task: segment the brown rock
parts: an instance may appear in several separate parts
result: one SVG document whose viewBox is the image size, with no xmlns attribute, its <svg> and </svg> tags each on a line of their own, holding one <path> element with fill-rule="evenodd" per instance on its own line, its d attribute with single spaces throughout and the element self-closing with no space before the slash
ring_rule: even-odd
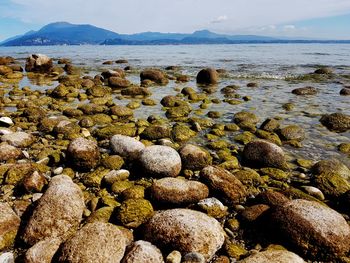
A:
<svg viewBox="0 0 350 263">
<path fill-rule="evenodd" d="M 216 70 L 212 68 L 205 68 L 207 69 L 202 69 L 197 75 L 196 79 L 198 84 L 202 84 L 207 85 L 216 84 L 218 81 L 218 74 Z"/>
<path fill-rule="evenodd" d="M 179 151 L 180 156 L 183 164 L 183 168 L 186 169 L 195 170 L 199 170 L 203 169 L 206 165 L 211 165 L 212 161 L 212 158 L 208 152 L 202 148 L 201 147 L 190 144 L 186 144 L 186 145 L 182 147 Z"/>
<path fill-rule="evenodd" d="M 67 160 L 75 167 L 82 170 L 89 170 L 96 167 L 99 162 L 100 158 L 100 155 L 98 147 L 96 143 L 96 142 L 82 138 L 79 138 L 72 140 L 68 147 L 67 152 Z"/>
<path fill-rule="evenodd" d="M 146 241 L 141 240 L 137 240 L 139 241 L 134 242 L 128 249 L 121 263 L 164 263 L 163 257 L 161 252 L 157 247 Z"/>
<path fill-rule="evenodd" d="M 119 77 L 111 77 L 109 78 L 108 79 L 108 85 L 113 88 L 126 88 L 130 86 L 131 84 L 129 80 Z"/>
<path fill-rule="evenodd" d="M 299 88 L 292 90 L 292 93 L 296 95 L 314 95 L 318 93 L 318 90 L 316 88 L 308 86 L 308 87 Z"/>
<path fill-rule="evenodd" d="M 305 263 L 305 261 L 295 253 L 285 250 L 266 250 L 268 251 L 259 252 L 248 257 L 240 261 L 237 262 L 242 263 L 265 263 L 269 262 L 288 263 Z"/>
<path fill-rule="evenodd" d="M 27 251 L 25 255 L 24 262 L 27 263 L 51 263 L 53 258 L 53 257 L 59 248 L 60 245 L 62 241 L 58 238 L 50 238 L 40 241 L 30 248 Z"/>
<path fill-rule="evenodd" d="M 43 175 L 37 171 L 34 171 L 32 174 L 28 175 L 24 178 L 22 183 L 24 187 L 27 192 L 41 192 L 41 191 L 47 182 L 47 181 L 44 175 Z"/>
<path fill-rule="evenodd" d="M 142 71 L 140 75 L 141 82 L 146 81 L 144 80 L 149 80 L 155 83 L 160 85 L 164 85 L 168 84 L 168 80 L 165 75 L 161 70 L 155 69 L 147 69 L 143 71 Z"/>
<path fill-rule="evenodd" d="M 39 54 L 34 54 L 29 57 L 28 57 L 26 62 L 25 69 L 28 72 L 46 73 L 50 73 L 53 67 L 52 59 L 51 59 L 45 55 Z"/>
<path fill-rule="evenodd" d="M 17 159 L 21 157 L 22 155 L 22 151 L 19 149 L 13 146 L 6 143 L 1 143 L 0 146 L 0 162 L 5 161 L 12 159 Z"/>
<path fill-rule="evenodd" d="M 146 88 L 142 87 L 135 86 L 123 89 L 122 88 L 121 94 L 125 96 L 133 96 L 131 97 L 140 96 L 150 96 L 152 94 L 150 90 Z"/>
<path fill-rule="evenodd" d="M 1 141 L 6 142 L 14 147 L 25 148 L 29 146 L 34 142 L 35 138 L 30 134 L 23 132 L 13 132 L 15 133 L 6 134 L 1 137 Z"/>
<path fill-rule="evenodd" d="M 345 114 L 341 113 L 334 113 L 330 114 L 326 114 L 322 116 L 320 120 L 321 124 L 328 128 L 331 131 L 337 132 L 339 133 L 344 132 L 350 129 L 350 115 Z"/>
<path fill-rule="evenodd" d="M 20 225 L 20 219 L 14 212 L 9 204 L 0 202 L 0 251 L 11 246 L 14 242 L 18 230 Z"/>
</svg>

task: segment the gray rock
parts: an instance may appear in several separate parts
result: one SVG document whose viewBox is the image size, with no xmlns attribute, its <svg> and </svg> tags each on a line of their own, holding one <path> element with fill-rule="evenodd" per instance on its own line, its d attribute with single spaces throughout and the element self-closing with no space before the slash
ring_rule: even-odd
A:
<svg viewBox="0 0 350 263">
<path fill-rule="evenodd" d="M 292 252 L 284 250 L 266 250 L 268 251 L 259 252 L 244 259 L 240 261 L 237 262 L 242 263 L 264 263 L 268 262 L 289 263 L 305 263 L 305 261 L 300 257 L 296 254 Z"/>
<path fill-rule="evenodd" d="M 59 262 L 80 263 L 93 263 L 97 262 L 102 263 L 120 262 L 123 257 L 125 250 L 127 241 L 123 233 L 115 225 L 108 223 L 97 222 L 95 223 L 88 223 L 63 245 L 59 258 Z"/>
<path fill-rule="evenodd" d="M 141 153 L 139 159 L 142 168 L 145 173 L 151 176 L 158 177 L 176 177 L 180 173 L 181 169 L 181 160 L 180 156 L 177 151 L 172 148 L 167 146 L 154 145 L 145 148 Z"/>
<path fill-rule="evenodd" d="M 113 135 L 110 141 L 110 146 L 113 152 L 125 158 L 130 160 L 134 160 L 137 159 L 141 151 L 145 148 L 144 144 L 134 138 L 128 136 L 120 135 Z"/>
<path fill-rule="evenodd" d="M 1 137 L 1 141 L 4 142 L 6 142 L 11 145 L 15 147 L 17 147 L 24 148 L 30 146 L 34 141 L 34 137 L 30 134 L 23 132 L 13 132 L 15 133 L 6 134 Z"/>
<path fill-rule="evenodd" d="M 64 240 L 77 229 L 80 223 L 85 205 L 82 191 L 77 185 L 73 183 L 71 178 L 65 175 L 60 175 L 53 177 L 44 195 L 39 199 L 38 204 L 28 222 L 26 226 L 22 237 L 25 242 L 32 245 L 46 238 L 53 238 L 57 237 Z"/>
<path fill-rule="evenodd" d="M 175 249 L 183 253 L 197 252 L 202 254 L 208 262 L 213 257 L 216 251 L 220 249 L 224 242 L 225 234 L 219 222 L 203 213 L 188 209 L 172 209 L 157 212 L 145 226 L 145 238 L 155 244 L 157 244 L 161 247 L 165 247 L 168 249 Z"/>
<path fill-rule="evenodd" d="M 139 262 L 146 263 L 164 263 L 163 257 L 161 252 L 157 247 L 153 245 L 149 242 L 141 240 L 137 240 L 139 241 L 134 242 L 128 249 L 122 261 L 122 263 L 141 263 Z"/>
</svg>

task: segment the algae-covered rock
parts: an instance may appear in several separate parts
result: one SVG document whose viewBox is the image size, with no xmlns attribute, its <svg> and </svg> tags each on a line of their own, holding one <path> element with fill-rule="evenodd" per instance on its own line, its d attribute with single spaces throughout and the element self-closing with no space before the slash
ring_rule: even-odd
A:
<svg viewBox="0 0 350 263">
<path fill-rule="evenodd" d="M 345 154 L 350 154 L 350 143 L 342 143 L 339 145 L 338 146 L 339 151 Z"/>
<path fill-rule="evenodd" d="M 192 137 L 196 136 L 196 132 L 191 129 L 187 126 L 182 124 L 177 124 L 179 125 L 174 125 L 171 131 L 171 135 L 172 139 L 176 142 L 183 142 L 188 140 Z"/>
<path fill-rule="evenodd" d="M 217 198 L 213 197 L 209 198 L 207 198 L 200 200 L 197 204 L 200 209 L 208 215 L 215 218 L 221 218 L 227 215 L 227 213 L 228 207 L 224 206 Z"/>
<path fill-rule="evenodd" d="M 92 187 L 100 187 L 102 180 L 104 177 L 109 171 L 110 170 L 104 169 L 101 167 L 100 167 L 94 171 L 84 175 L 82 179 L 82 181 L 85 186 Z"/>
<path fill-rule="evenodd" d="M 124 106 L 117 105 L 110 108 L 110 110 L 111 114 L 117 116 L 118 119 L 120 120 L 127 119 L 133 116 L 133 111 L 130 109 Z"/>
<path fill-rule="evenodd" d="M 339 132 L 339 133 L 344 132 L 350 129 L 350 116 L 342 113 L 334 113 L 330 114 L 327 114 L 322 116 L 320 120 L 321 124 L 322 124 L 330 130 L 330 131 Z"/>
<path fill-rule="evenodd" d="M 142 139 L 143 138 L 149 140 L 156 140 L 164 138 L 170 138 L 171 134 L 171 130 L 169 126 L 165 125 L 154 124 L 147 127 L 146 128 L 140 135 Z"/>
<path fill-rule="evenodd" d="M 245 145 L 251 142 L 256 138 L 254 134 L 248 131 L 246 131 L 242 133 L 235 136 L 234 139 L 236 141 Z"/>
<path fill-rule="evenodd" d="M 101 162 L 104 167 L 110 169 L 114 170 L 118 170 L 124 165 L 124 161 L 122 157 L 118 155 L 113 155 L 103 158 Z"/>
<path fill-rule="evenodd" d="M 268 132 L 264 130 L 259 130 L 261 129 L 257 130 L 255 134 L 256 134 L 259 138 L 264 139 L 273 143 L 279 146 L 283 145 L 282 144 L 281 140 L 277 134 L 272 132 Z"/>
<path fill-rule="evenodd" d="M 167 118 L 176 118 L 187 117 L 190 113 L 192 111 L 191 107 L 184 105 L 182 106 L 172 107 L 168 109 L 167 108 L 166 114 Z"/>
<path fill-rule="evenodd" d="M 110 139 L 112 136 L 117 134 L 122 135 L 133 137 L 136 135 L 137 130 L 135 126 L 134 125 L 120 124 L 110 124 L 105 127 L 98 129 L 94 132 L 94 134 L 97 138 L 102 140 L 105 139 Z"/>
<path fill-rule="evenodd" d="M 123 226 L 130 228 L 136 228 L 147 221 L 152 217 L 154 213 L 152 205 L 148 200 L 142 199 L 128 199 L 123 202 L 119 208 L 117 208 L 117 217 L 118 221 L 122 223 Z"/>
<path fill-rule="evenodd" d="M 143 87 L 133 86 L 131 87 L 126 88 L 121 91 L 121 94 L 125 96 L 129 96 L 133 97 L 138 96 L 143 96 L 141 97 L 150 96 L 152 94 L 150 90 L 146 88 Z"/>
<path fill-rule="evenodd" d="M 87 219 L 87 223 L 101 222 L 108 223 L 113 213 L 114 209 L 114 207 L 110 206 L 105 206 L 94 211 Z"/>
<path fill-rule="evenodd" d="M 292 90 L 292 93 L 296 95 L 314 95 L 318 93 L 318 90 L 316 88 L 309 86 L 306 87 L 298 88 Z"/>
<path fill-rule="evenodd" d="M 269 118 L 267 119 L 261 124 L 260 129 L 270 132 L 276 131 L 280 126 L 280 122 L 279 124 L 278 120 Z"/>
<path fill-rule="evenodd" d="M 350 190 L 350 185 L 349 180 L 345 179 L 342 175 L 334 172 L 331 172 L 327 173 L 322 173 L 318 175 L 314 178 L 314 182 L 315 186 L 319 188 L 325 195 L 331 198 L 335 198 L 339 197 L 345 193 Z"/>
<path fill-rule="evenodd" d="M 185 144 L 179 151 L 183 166 L 184 169 L 199 170 L 212 163 L 212 158 L 209 153 L 209 152 L 202 148 L 198 146 L 190 144 Z"/>
<path fill-rule="evenodd" d="M 133 186 L 134 184 L 131 182 L 127 180 L 123 180 L 119 181 L 119 180 L 113 183 L 111 187 L 111 191 L 116 194 L 120 194 L 125 190 Z"/>
<path fill-rule="evenodd" d="M 334 173 L 339 175 L 345 179 L 348 180 L 350 179 L 350 171 L 348 167 L 340 161 L 336 159 L 332 159 L 328 160 L 322 160 L 313 165 L 311 169 L 312 174 L 316 176 L 322 174 Z"/>
<path fill-rule="evenodd" d="M 290 125 L 288 126 L 283 128 L 279 130 L 279 132 L 283 140 L 292 140 L 301 141 L 305 139 L 305 132 L 300 126 L 296 125 Z"/>
<path fill-rule="evenodd" d="M 4 203 L 0 202 L 0 212 L 1 210 L 0 217 L 0 251 L 1 251 L 12 246 L 15 240 L 20 224 L 21 219 L 17 216 L 8 203 Z"/>
</svg>

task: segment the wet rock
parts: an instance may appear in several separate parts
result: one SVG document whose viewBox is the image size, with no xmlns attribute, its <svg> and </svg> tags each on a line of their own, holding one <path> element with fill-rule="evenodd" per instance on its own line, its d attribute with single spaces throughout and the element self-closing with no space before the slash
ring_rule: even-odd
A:
<svg viewBox="0 0 350 263">
<path fill-rule="evenodd" d="M 124 59 L 119 59 L 115 61 L 115 63 L 120 64 L 124 64 L 128 63 L 128 60 Z"/>
<path fill-rule="evenodd" d="M 192 109 L 190 106 L 186 105 L 181 105 L 183 106 L 172 107 L 168 109 L 167 109 L 166 113 L 166 117 L 171 119 L 172 118 L 179 118 L 186 117 L 191 113 Z"/>
<path fill-rule="evenodd" d="M 1 251 L 13 245 L 16 236 L 20 225 L 20 219 L 15 213 L 9 204 L 0 202 L 0 212 L 1 210 L 0 217 L 0 251 Z"/>
<path fill-rule="evenodd" d="M 153 182 L 152 186 L 150 188 L 150 192 L 153 199 L 159 202 L 179 205 L 195 203 L 202 199 L 206 198 L 209 194 L 209 190 L 206 185 L 196 181 L 189 181 L 185 179 L 177 178 L 163 178 Z"/>
<path fill-rule="evenodd" d="M 278 129 L 280 126 L 279 122 L 275 119 L 271 119 L 269 118 L 267 119 L 261 124 L 260 129 L 270 132 L 272 132 Z"/>
<path fill-rule="evenodd" d="M 316 74 L 326 75 L 334 73 L 332 72 L 334 71 L 330 68 L 326 67 L 322 67 L 322 68 L 317 69 L 313 72 Z"/>
<path fill-rule="evenodd" d="M 331 114 L 326 114 L 322 116 L 320 120 L 321 124 L 328 128 L 330 131 L 339 132 L 339 133 L 344 132 L 350 129 L 350 116 L 342 113 L 333 113 Z"/>
<path fill-rule="evenodd" d="M 180 252 L 176 250 L 173 250 L 171 253 L 170 252 L 166 258 L 166 263 L 181 263 L 181 261 L 182 257 Z"/>
<path fill-rule="evenodd" d="M 121 222 L 123 226 L 130 228 L 136 228 L 147 221 L 153 216 L 154 212 L 152 205 L 148 200 L 142 199 L 127 199 L 129 200 L 125 200 L 117 210 L 117 217 L 119 221 L 120 222 Z"/>
<path fill-rule="evenodd" d="M 155 145 L 151 146 L 145 148 L 141 153 L 139 160 L 141 166 L 144 172 L 150 176 L 155 177 L 176 177 L 180 173 L 181 169 L 181 160 L 180 156 L 177 151 L 170 147 L 166 146 Z"/>
<path fill-rule="evenodd" d="M 285 250 L 266 250 L 268 251 L 259 252 L 248 257 L 240 261 L 237 262 L 242 263 L 262 263 L 268 262 L 289 263 L 305 263 L 305 261 L 295 253 Z"/>
<path fill-rule="evenodd" d="M 110 145 L 113 152 L 125 158 L 130 160 L 134 160 L 139 157 L 140 152 L 146 147 L 141 142 L 131 137 L 122 135 L 113 135 L 110 141 Z"/>
<path fill-rule="evenodd" d="M 13 71 L 10 67 L 2 65 L 0 65 L 0 75 L 2 75 L 6 76 L 8 74 L 12 73 Z"/>
<path fill-rule="evenodd" d="M 154 124 L 147 127 L 145 129 L 141 134 L 141 138 L 149 140 L 158 140 L 164 138 L 170 138 L 171 134 L 171 130 L 169 126 L 165 125 Z"/>
<path fill-rule="evenodd" d="M 31 107 L 29 108 L 25 108 L 22 115 L 28 119 L 28 121 L 33 122 L 38 122 L 44 118 L 47 113 L 46 112 L 42 107 Z"/>
<path fill-rule="evenodd" d="M 301 141 L 305 139 L 305 132 L 300 126 L 296 125 L 289 125 L 279 130 L 279 134 L 281 135 L 282 140 L 288 140 L 286 141 L 292 140 Z"/>
<path fill-rule="evenodd" d="M 245 186 L 232 174 L 228 171 L 222 168 L 213 166 L 206 166 L 200 173 L 200 177 L 207 181 L 210 187 L 221 196 L 223 196 L 226 201 L 230 203 L 238 203 L 246 198 L 247 194 Z"/>
<path fill-rule="evenodd" d="M 345 180 L 349 180 L 350 178 L 350 171 L 348 167 L 340 161 L 336 159 L 331 159 L 329 160 L 322 160 L 318 162 L 311 167 L 311 171 L 313 175 L 317 176 L 321 174 L 325 174 L 332 173 L 337 174 L 344 178 Z"/>
<path fill-rule="evenodd" d="M 142 71 L 140 75 L 141 82 L 146 81 L 144 80 L 149 80 L 159 85 L 165 85 L 169 82 L 165 75 L 162 71 L 155 69 L 147 69 L 143 71 Z"/>
<path fill-rule="evenodd" d="M 182 142 L 186 141 L 195 136 L 196 136 L 197 133 L 191 129 L 191 128 L 186 125 L 182 124 L 175 124 L 172 129 L 171 132 L 171 136 L 174 142 Z"/>
<path fill-rule="evenodd" d="M 34 136 L 33 136 L 30 134 L 23 132 L 13 132 L 15 133 L 6 134 L 1 137 L 1 141 L 6 142 L 14 147 L 25 148 L 31 145 L 34 141 Z"/>
<path fill-rule="evenodd" d="M 202 254 L 208 262 L 212 258 L 218 249 L 220 249 L 224 242 L 224 232 L 219 222 L 203 213 L 188 209 L 172 209 L 157 212 L 145 226 L 145 239 L 153 242 L 161 247 L 165 247 L 168 249 L 176 249 L 184 254 L 192 252 L 197 252 Z"/>
<path fill-rule="evenodd" d="M 179 151 L 183 166 L 184 169 L 196 170 L 200 170 L 206 166 L 211 164 L 212 162 L 212 158 L 208 152 L 202 148 L 201 147 L 190 144 L 186 144 L 186 145 L 182 147 Z"/>
<path fill-rule="evenodd" d="M 59 238 L 62 240 L 66 239 L 67 237 L 77 229 L 82 218 L 83 211 L 85 207 L 82 190 L 77 185 L 73 183 L 71 178 L 65 175 L 59 175 L 54 177 L 53 177 L 44 195 L 40 198 L 36 207 L 26 226 L 22 237 L 25 242 L 32 245 L 46 238 Z"/>
<path fill-rule="evenodd" d="M 61 262 L 70 262 L 72 263 L 89 262 L 110 263 L 113 258 L 113 262 L 120 262 L 124 254 L 126 246 L 126 239 L 122 231 L 121 231 L 114 225 L 107 223 L 97 222 L 95 223 L 88 223 L 82 228 L 70 239 L 64 244 L 58 261 Z"/>
<path fill-rule="evenodd" d="M 67 160 L 75 167 L 82 170 L 89 170 L 96 167 L 99 162 L 100 158 L 100 155 L 98 147 L 96 143 L 96 142 L 82 138 L 77 138 L 77 139 L 72 140 L 67 149 Z"/>
<path fill-rule="evenodd" d="M 142 87 L 135 86 L 123 89 L 122 88 L 121 94 L 127 96 L 133 96 L 131 97 L 138 96 L 150 96 L 152 94 L 150 90 L 146 88 Z"/>
<path fill-rule="evenodd" d="M 254 82 L 250 82 L 249 84 L 248 82 L 246 86 L 252 88 L 257 88 L 259 86 L 258 83 Z"/>
<path fill-rule="evenodd" d="M 127 251 L 122 261 L 122 263 L 141 263 L 139 262 L 146 263 L 164 263 L 163 257 L 161 252 L 157 247 L 146 241 L 140 240 L 139 240 L 135 242 L 129 247 L 128 247 Z"/>
<path fill-rule="evenodd" d="M 210 85 L 215 84 L 218 82 L 218 74 L 216 70 L 212 68 L 205 68 L 207 69 L 202 69 L 197 75 L 196 80 L 198 84 Z"/>
<path fill-rule="evenodd" d="M 271 208 L 267 205 L 263 204 L 257 204 L 259 205 L 254 205 L 250 207 L 245 208 L 241 214 L 243 220 L 247 222 L 251 223 L 257 220 L 265 213 Z"/>
<path fill-rule="evenodd" d="M 245 145 L 243 152 L 243 157 L 248 166 L 253 167 L 273 167 L 282 169 L 286 168 L 286 161 L 284 153 L 282 149 L 278 146 L 274 144 L 264 140 L 255 140 Z"/>
<path fill-rule="evenodd" d="M 4 57 L 0 57 L 0 65 L 7 65 L 15 62 L 14 58 L 9 56 L 2 56 Z"/>
<path fill-rule="evenodd" d="M 173 107 L 181 105 L 182 101 L 181 98 L 180 98 L 176 96 L 170 95 L 166 95 L 168 96 L 163 97 L 160 102 L 164 107 Z"/>
<path fill-rule="evenodd" d="M 294 246 L 303 254 L 311 258 L 324 261 L 331 260 L 342 256 L 350 250 L 350 228 L 345 219 L 339 213 L 324 205 L 317 202 L 310 201 L 299 199 L 295 199 L 284 204 L 284 205 L 277 207 L 271 218 L 274 229 L 277 229 L 282 239 Z"/>
<path fill-rule="evenodd" d="M 22 155 L 22 151 L 19 149 L 13 146 L 6 143 L 1 143 L 0 146 L 0 162 L 5 161 L 7 161 L 13 159 L 17 159 L 21 157 Z"/>
<path fill-rule="evenodd" d="M 40 54 L 32 54 L 31 56 L 27 58 L 26 62 L 25 69 L 27 72 L 48 73 L 50 73 L 53 67 L 52 58 L 51 60 L 48 56 Z"/>
<path fill-rule="evenodd" d="M 296 95 L 314 95 L 318 93 L 318 90 L 316 88 L 309 86 L 301 88 L 297 88 L 293 90 L 292 89 L 292 93 Z"/>
<path fill-rule="evenodd" d="M 14 124 L 11 118 L 7 117 L 1 117 L 0 120 L 0 125 L 6 127 L 12 126 Z"/>
<path fill-rule="evenodd" d="M 129 87 L 131 84 L 129 80 L 119 77 L 112 77 L 108 78 L 108 85 L 113 88 L 120 88 L 120 89 Z"/>
<path fill-rule="evenodd" d="M 123 120 L 131 118 L 133 115 L 133 111 L 130 109 L 124 106 L 116 105 L 117 106 L 113 106 L 110 110 L 111 114 L 114 115 L 118 117 L 118 120 Z"/>
<path fill-rule="evenodd" d="M 53 257 L 57 251 L 62 241 L 58 238 L 50 238 L 40 241 L 26 251 L 24 262 L 27 263 L 51 263 L 53 258 Z"/>
<path fill-rule="evenodd" d="M 105 168 L 114 170 L 118 170 L 124 165 L 124 161 L 122 157 L 118 155 L 112 155 L 107 157 L 106 157 L 102 159 L 102 164 Z"/>
<path fill-rule="evenodd" d="M 344 88 L 340 91 L 340 95 L 347 96 L 349 96 L 350 94 L 350 88 Z"/>
<path fill-rule="evenodd" d="M 125 76 L 123 71 L 121 70 L 122 71 L 110 70 L 106 70 L 108 71 L 103 71 L 101 74 L 104 79 L 107 79 L 111 77 L 118 77 L 123 78 Z"/>
<path fill-rule="evenodd" d="M 349 180 L 344 178 L 341 174 L 334 172 L 328 172 L 326 173 L 322 173 L 316 176 L 313 180 L 315 186 L 319 188 L 325 195 L 331 198 L 337 198 L 341 196 L 345 193 L 350 190 L 350 185 Z"/>
</svg>

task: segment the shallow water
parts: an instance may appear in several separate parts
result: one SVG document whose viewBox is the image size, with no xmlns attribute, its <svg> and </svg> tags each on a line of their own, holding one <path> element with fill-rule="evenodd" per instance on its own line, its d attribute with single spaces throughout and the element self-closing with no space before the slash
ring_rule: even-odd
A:
<svg viewBox="0 0 350 263">
<path fill-rule="evenodd" d="M 312 44 L 266 44 L 262 45 L 209 45 L 187 46 L 69 46 L 47 47 L 0 47 L 0 56 L 9 55 L 18 59 L 24 63 L 24 59 L 31 53 L 42 53 L 54 58 L 70 58 L 74 65 L 78 65 L 86 69 L 86 73 L 93 75 L 98 73 L 105 69 L 112 69 L 126 65 L 102 65 L 102 61 L 124 58 L 128 59 L 130 65 L 138 69 L 149 67 L 165 67 L 171 65 L 177 65 L 181 67 L 180 72 L 191 76 L 191 81 L 184 84 L 178 84 L 172 81 L 165 87 L 152 87 L 152 98 L 159 102 L 164 95 L 177 94 L 176 88 L 191 87 L 201 90 L 195 83 L 195 76 L 202 67 L 213 67 L 227 70 L 227 72 L 218 85 L 215 92 L 208 97 L 223 99 L 223 95 L 219 90 L 227 85 L 235 84 L 241 86 L 237 93 L 243 96 L 251 96 L 251 100 L 238 105 L 231 105 L 227 103 L 215 104 L 202 112 L 213 111 L 219 111 L 223 113 L 222 117 L 219 122 L 230 123 L 234 114 L 242 110 L 253 111 L 260 119 L 260 125 L 266 118 L 281 117 L 282 127 L 289 124 L 298 124 L 308 133 L 302 148 L 284 147 L 295 157 L 301 157 L 317 161 L 324 158 L 333 157 L 339 158 L 350 165 L 349 158 L 337 151 L 337 145 L 343 142 L 350 142 L 350 132 L 338 134 L 329 131 L 319 123 L 320 116 L 327 113 L 340 112 L 350 114 L 349 102 L 350 97 L 340 96 L 339 92 L 344 84 L 350 85 L 350 79 L 340 79 L 319 83 L 300 81 L 289 81 L 285 78 L 295 77 L 312 72 L 320 65 L 329 66 L 339 75 L 350 75 L 350 45 Z M 144 106 L 135 110 L 136 117 L 146 117 L 152 114 L 165 116 L 160 104 L 150 107 Z M 314 96 L 296 96 L 290 93 L 295 88 L 310 85 L 319 89 L 319 93 Z M 35 89 L 53 88 L 57 83 L 53 82 L 49 85 L 36 85 L 25 78 L 21 81 L 20 86 L 30 86 Z M 294 110 L 288 112 L 283 109 L 282 105 L 290 102 L 295 104 Z M 139 83 L 139 72 L 127 76 L 133 83 Z M 253 81 L 259 84 L 259 88 L 247 88 L 246 84 Z M 115 101 L 124 105 L 131 100 Z M 234 133 L 227 135 L 227 140 L 232 140 Z M 192 108 L 197 109 L 200 103 L 195 103 Z"/>
</svg>

